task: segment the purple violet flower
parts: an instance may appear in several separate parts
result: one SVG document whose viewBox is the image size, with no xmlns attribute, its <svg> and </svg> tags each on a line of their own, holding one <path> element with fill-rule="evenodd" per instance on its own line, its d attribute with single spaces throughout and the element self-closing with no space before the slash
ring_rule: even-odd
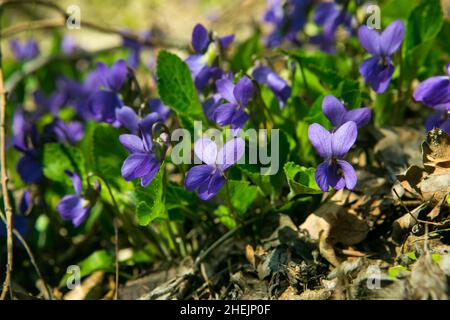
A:
<svg viewBox="0 0 450 320">
<path fill-rule="evenodd" d="M 27 217 L 26 217 L 22 215 L 14 214 L 13 217 L 13 223 L 14 229 L 15 229 L 23 236 L 25 236 L 29 229 Z M 7 235 L 7 229 L 5 223 L 0 218 L 0 237 L 6 237 Z"/>
<path fill-rule="evenodd" d="M 427 118 L 425 122 L 425 127 L 427 131 L 430 131 L 435 128 L 439 128 L 450 134 L 450 111 L 438 111 L 427 117 Z"/>
<path fill-rule="evenodd" d="M 28 214 L 31 209 L 32 205 L 32 199 L 30 191 L 26 190 L 23 194 L 21 200 L 19 204 L 19 212 L 23 215 Z"/>
<path fill-rule="evenodd" d="M 192 167 L 187 173 L 185 181 L 185 185 L 188 191 L 192 191 L 196 190 L 200 199 L 207 200 L 213 197 L 223 187 L 225 182 L 224 171 L 239 160 L 243 155 L 245 151 L 245 141 L 240 138 L 234 138 L 223 145 L 223 146 L 218 152 L 216 143 L 207 138 L 201 138 L 194 144 L 194 149 L 195 155 L 206 164 L 204 164 Z"/>
<path fill-rule="evenodd" d="M 116 122 L 116 110 L 123 107 L 123 103 L 119 96 L 115 93 L 110 91 L 96 91 L 88 98 L 87 105 L 89 109 L 89 114 L 92 114 L 94 119 L 98 122 L 104 122 L 112 124 Z"/>
<path fill-rule="evenodd" d="M 90 104 L 91 102 L 90 97 L 99 89 L 100 85 L 100 81 L 98 78 L 97 73 L 98 72 L 94 71 L 89 73 L 83 83 L 73 80 L 65 78 L 58 79 L 61 84 L 61 88 L 65 91 L 67 96 L 67 100 L 66 105 L 73 107 L 76 111 L 78 116 L 85 120 L 95 119 L 96 118 L 90 109 Z"/>
<path fill-rule="evenodd" d="M 433 108 L 436 110 L 446 111 L 450 111 L 450 62 L 446 67 L 447 75 L 435 76 L 425 80 L 418 85 L 414 92 L 413 96 L 415 101 L 424 103 L 424 104 Z"/>
<path fill-rule="evenodd" d="M 447 75 L 435 76 L 427 79 L 419 84 L 415 90 L 413 96 L 415 101 L 424 103 L 426 105 L 436 110 L 437 111 L 427 118 L 425 122 L 425 127 L 428 132 L 434 128 L 440 128 L 450 134 L 450 63 L 446 65 L 446 71 Z"/>
<path fill-rule="evenodd" d="M 89 110 L 97 122 L 105 122 L 114 124 L 116 121 L 116 109 L 120 108 L 124 105 L 119 95 L 119 93 L 128 76 L 128 68 L 124 59 L 120 59 L 113 64 L 109 69 L 105 63 L 98 63 L 96 71 L 93 76 L 95 81 L 98 82 L 103 90 L 99 90 L 90 95 L 87 103 Z"/>
<path fill-rule="evenodd" d="M 347 111 L 343 104 L 338 99 L 331 95 L 326 95 L 322 103 L 322 110 L 325 115 L 334 127 L 339 127 L 349 121 L 354 121 L 359 129 L 364 126 L 371 120 L 371 111 L 368 107 L 355 109 Z"/>
<path fill-rule="evenodd" d="M 84 136 L 84 126 L 82 122 L 76 121 L 65 122 L 58 118 L 55 118 L 52 123 L 48 124 L 44 129 L 45 134 L 56 137 L 59 142 L 69 144 L 74 144 L 80 141 Z"/>
<path fill-rule="evenodd" d="M 353 27 L 355 20 L 351 14 L 339 8 L 337 4 L 333 2 L 322 2 L 317 7 L 314 14 L 314 22 L 318 25 L 322 27 L 321 33 L 315 36 L 311 37 L 311 43 L 319 45 L 321 50 L 328 53 L 335 53 L 336 37 L 336 32 L 339 26 L 343 26 L 346 31 L 351 34 L 354 30 Z"/>
<path fill-rule="evenodd" d="M 156 98 L 153 98 L 148 101 L 148 105 L 152 113 L 154 112 L 158 114 L 161 118 L 163 122 L 165 122 L 169 119 L 171 112 L 170 108 L 164 104 L 163 103 L 160 99 Z"/>
<path fill-rule="evenodd" d="M 57 115 L 61 108 L 67 103 L 68 97 L 67 93 L 60 86 L 56 92 L 49 96 L 46 96 L 42 91 L 38 90 L 33 93 L 33 97 L 35 102 L 35 104 L 40 108 L 37 110 L 39 115 L 43 115 L 43 113 L 50 113 L 55 116 Z"/>
<path fill-rule="evenodd" d="M 122 175 L 125 180 L 130 181 L 141 177 L 141 187 L 147 187 L 153 179 L 160 167 L 163 152 L 159 149 L 159 145 L 153 146 L 149 132 L 141 128 L 141 132 L 142 138 L 136 135 L 130 134 L 124 134 L 119 137 L 121 144 L 129 151 L 130 155 L 125 160 L 122 166 L 121 171 Z"/>
<path fill-rule="evenodd" d="M 217 93 L 216 93 L 206 100 L 204 101 L 202 105 L 204 113 L 209 121 L 214 121 L 214 114 L 216 109 L 220 104 L 221 99 L 221 95 Z"/>
<path fill-rule="evenodd" d="M 23 154 L 17 163 L 16 168 L 17 171 L 22 180 L 27 183 L 33 183 L 38 181 L 43 178 L 43 170 L 40 161 L 40 153 L 37 147 L 40 141 L 40 139 L 33 119 L 27 119 L 23 110 L 19 108 L 14 114 L 13 119 L 13 143 L 15 148 Z"/>
<path fill-rule="evenodd" d="M 97 74 L 100 80 L 101 85 L 107 90 L 118 93 L 121 89 L 127 77 L 127 71 L 128 73 L 126 61 L 122 59 L 119 59 L 109 68 L 106 64 L 101 62 L 97 63 Z"/>
<path fill-rule="evenodd" d="M 281 45 L 282 42 L 286 40 L 294 43 L 298 43 L 297 35 L 305 26 L 307 19 L 308 10 L 311 4 L 312 0 L 289 0 L 285 1 L 281 0 L 268 0 L 268 8 L 265 13 L 263 20 L 274 25 L 272 32 L 270 34 L 266 40 L 266 45 L 269 47 L 275 47 Z"/>
<path fill-rule="evenodd" d="M 191 72 L 195 84 L 198 91 L 200 91 L 207 86 L 210 81 L 217 79 L 223 76 L 223 72 L 220 68 L 212 66 L 219 50 L 224 50 L 231 44 L 234 39 L 234 35 L 228 35 L 219 38 L 221 48 L 217 48 L 215 43 L 210 38 L 208 31 L 203 25 L 198 24 L 193 28 L 192 39 L 192 46 L 195 52 L 196 53 L 188 57 L 185 61 Z"/>
<path fill-rule="evenodd" d="M 337 130 L 330 132 L 317 123 L 310 125 L 308 132 L 309 139 L 318 153 L 325 161 L 318 166 L 315 173 L 315 180 L 322 191 L 327 192 L 330 186 L 337 190 L 346 187 L 351 190 L 356 186 L 357 180 L 356 172 L 350 163 L 342 159 L 347 153 L 355 142 L 357 137 L 357 126 L 355 122 L 349 121 L 340 126 Z"/>
<path fill-rule="evenodd" d="M 151 132 L 153 124 L 157 122 L 163 122 L 162 116 L 157 113 L 153 112 L 147 115 L 141 119 L 135 112 L 132 108 L 125 106 L 121 108 L 116 110 L 116 116 L 117 120 L 121 125 L 129 130 L 132 134 L 137 135 L 141 129 L 141 128 L 147 132 Z"/>
<path fill-rule="evenodd" d="M 265 66 L 257 66 L 253 71 L 253 78 L 260 84 L 266 85 L 270 88 L 277 98 L 279 102 L 280 107 L 283 108 L 285 104 L 291 95 L 291 89 L 287 82 L 276 73 L 269 67 Z"/>
<path fill-rule="evenodd" d="M 72 55 L 79 51 L 80 49 L 76 43 L 73 37 L 69 35 L 64 35 L 64 36 L 61 43 L 61 50 L 64 54 L 68 55 Z"/>
<path fill-rule="evenodd" d="M 170 108 L 163 104 L 161 100 L 156 98 L 154 98 L 149 100 L 148 104 L 150 113 L 141 119 L 131 107 L 125 106 L 119 109 L 116 109 L 116 118 L 119 123 L 130 131 L 132 134 L 137 135 L 142 128 L 146 132 L 151 132 L 153 125 L 157 122 L 166 122 L 170 115 Z"/>
<path fill-rule="evenodd" d="M 24 154 L 17 163 L 16 168 L 17 171 L 22 180 L 27 183 L 34 183 L 38 181 L 43 178 L 43 171 L 42 166 L 39 159 L 39 154 L 38 150 L 34 149 L 18 149 Z"/>
<path fill-rule="evenodd" d="M 400 47 L 404 38 L 405 28 L 403 22 L 397 20 L 393 22 L 380 34 L 364 25 L 359 28 L 358 33 L 359 42 L 373 57 L 364 60 L 359 66 L 359 71 L 364 78 L 366 83 L 370 83 L 373 90 L 379 93 L 385 92 L 391 80 L 394 70 L 394 66 L 391 61 L 391 55 L 395 53 Z"/>
<path fill-rule="evenodd" d="M 222 126 L 230 125 L 231 129 L 241 129 L 249 118 L 248 114 L 244 110 L 250 100 L 253 96 L 255 91 L 254 85 L 248 77 L 244 76 L 235 85 L 229 77 L 225 77 L 216 81 L 217 90 L 221 97 L 227 101 L 227 103 L 221 105 L 216 108 L 214 112 L 214 121 Z"/>
<path fill-rule="evenodd" d="M 145 48 L 149 48 L 151 47 L 147 45 L 143 45 L 137 41 L 134 40 L 126 37 L 123 37 L 123 41 L 122 39 L 123 46 L 129 49 L 129 53 L 128 62 L 130 66 L 134 69 L 138 67 L 140 58 L 141 51 Z M 147 41 L 151 40 L 152 36 L 152 31 L 148 30 L 149 31 L 144 31 L 139 34 L 141 38 Z M 124 35 L 129 34 L 129 30 L 124 30 L 123 33 Z"/>
<path fill-rule="evenodd" d="M 79 175 L 69 170 L 65 170 L 65 173 L 69 176 L 72 181 L 73 187 L 76 194 L 64 196 L 57 205 L 56 208 L 63 220 L 70 220 L 75 227 L 80 226 L 86 219 L 95 203 L 100 191 L 100 185 L 97 179 L 93 187 L 89 186 L 85 194 L 83 194 L 82 182 Z"/>
<path fill-rule="evenodd" d="M 10 41 L 10 47 L 14 56 L 16 60 L 24 62 L 24 61 L 31 60 L 38 56 L 39 54 L 39 49 L 38 45 L 36 41 L 32 39 L 29 39 L 23 42 L 19 42 L 21 41 L 14 39 Z"/>
</svg>

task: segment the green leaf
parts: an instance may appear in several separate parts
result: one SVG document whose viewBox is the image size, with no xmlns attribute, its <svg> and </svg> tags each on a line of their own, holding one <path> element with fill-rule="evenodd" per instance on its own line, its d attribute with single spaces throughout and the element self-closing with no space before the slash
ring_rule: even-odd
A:
<svg viewBox="0 0 450 320">
<path fill-rule="evenodd" d="M 195 193 L 189 192 L 184 188 L 179 186 L 172 183 L 169 183 L 167 187 L 166 196 L 166 204 L 167 210 L 178 208 L 184 208 L 190 205 L 195 202 L 196 198 Z"/>
<path fill-rule="evenodd" d="M 441 29 L 444 20 L 440 0 L 423 0 L 411 13 L 408 19 L 405 40 L 406 49 L 407 51 L 424 42 L 434 39 Z"/>
<path fill-rule="evenodd" d="M 398 266 L 390 267 L 388 270 L 388 275 L 393 278 L 396 278 L 399 273 L 403 271 L 407 271 L 408 269 L 409 268 L 399 265 Z"/>
<path fill-rule="evenodd" d="M 66 170 L 70 170 L 78 173 L 82 178 L 85 177 L 85 161 L 81 151 L 73 147 L 55 143 L 49 143 L 44 145 L 43 160 L 43 170 L 44 174 L 48 179 L 64 183 L 68 185 L 72 185 L 68 176 L 63 172 Z"/>
<path fill-rule="evenodd" d="M 295 50 L 291 50 L 290 52 L 284 52 L 298 62 L 300 68 L 302 67 L 309 70 L 315 75 L 324 83 L 334 88 L 341 82 L 345 79 L 337 69 L 337 58 L 320 52 L 307 52 Z M 340 57 L 342 60 L 344 59 Z"/>
<path fill-rule="evenodd" d="M 128 154 L 125 148 L 121 144 L 119 140 L 119 130 L 105 124 L 100 124 L 94 129 L 93 134 L 92 153 L 95 171 L 110 183 L 110 184 L 118 189 L 122 186 L 129 183 L 124 180 L 121 175 L 121 167 Z"/>
<path fill-rule="evenodd" d="M 163 103 L 171 107 L 178 115 L 197 120 L 205 120 L 201 105 L 199 101 L 196 89 L 192 79 L 191 73 L 187 65 L 177 56 L 166 51 L 162 51 L 158 54 L 157 63 L 157 72 L 158 92 Z"/>
<path fill-rule="evenodd" d="M 219 220 L 222 223 L 228 228 L 230 229 L 234 229 L 235 228 L 237 224 L 228 207 L 224 206 L 225 205 L 220 205 L 213 213 Z"/>
<path fill-rule="evenodd" d="M 136 213 L 138 221 L 141 226 L 146 226 L 150 223 L 156 220 L 167 220 L 168 216 L 165 210 L 164 204 L 160 202 L 155 203 L 151 207 L 144 202 L 140 202 L 136 208 Z"/>
<path fill-rule="evenodd" d="M 275 192 L 274 188 L 271 183 L 271 176 L 269 175 L 262 175 L 260 169 L 261 171 L 261 166 L 257 164 L 242 164 L 237 167 L 243 172 L 241 173 L 245 174 L 254 184 L 256 184 L 265 195 L 269 195 Z"/>
<path fill-rule="evenodd" d="M 260 42 L 261 36 L 259 32 L 253 33 L 253 35 L 238 46 L 235 54 L 231 61 L 231 66 L 234 71 L 238 72 L 242 70 L 245 72 L 253 65 L 254 60 L 261 56 L 262 47 Z"/>
<path fill-rule="evenodd" d="M 309 141 L 308 134 L 308 130 L 310 123 L 303 121 L 299 121 L 296 126 L 296 132 L 299 154 L 299 159 L 301 164 L 308 165 L 312 165 L 316 163 L 315 151 L 312 146 L 311 142 Z"/>
<path fill-rule="evenodd" d="M 82 261 L 78 263 L 80 270 L 80 277 L 82 278 L 91 274 L 96 271 L 104 270 L 102 271 L 112 272 L 114 269 L 114 259 L 112 254 L 105 250 L 96 251 Z M 74 276 L 74 274 L 66 273 L 60 282 L 60 286 L 65 286 L 69 278 Z"/>
<path fill-rule="evenodd" d="M 406 20 L 416 5 L 420 1 L 416 0 L 387 0 L 381 4 L 381 11 L 383 15 L 383 21 L 389 24 L 395 19 L 399 19 Z"/>
<path fill-rule="evenodd" d="M 314 123 L 318 123 L 328 129 L 332 127 L 329 121 L 322 111 L 322 104 L 324 97 L 324 95 L 320 95 L 314 102 L 307 115 L 308 116 L 305 116 L 303 120 L 308 123 L 310 124 Z"/>
<path fill-rule="evenodd" d="M 164 164 L 162 164 L 160 169 L 151 182 L 146 188 L 142 188 L 139 184 L 135 188 L 135 193 L 138 203 L 136 210 L 136 214 L 140 225 L 145 226 L 157 219 L 160 220 L 167 220 L 168 218 L 167 210 L 166 210 L 164 198 L 164 187 L 163 182 L 165 171 Z"/>
<path fill-rule="evenodd" d="M 234 208 L 240 216 L 244 216 L 248 209 L 255 200 L 257 196 L 258 192 L 257 186 L 251 185 L 246 181 L 229 180 L 227 181 L 230 194 L 231 202 Z M 227 197 L 225 188 L 222 188 L 220 192 L 220 196 L 224 199 Z"/>
<path fill-rule="evenodd" d="M 292 162 L 285 163 L 284 169 L 290 188 L 292 196 L 303 194 L 319 194 L 323 193 L 318 186 L 314 178 L 315 168 L 307 168 L 296 164 Z"/>
<path fill-rule="evenodd" d="M 408 19 L 405 38 L 404 54 L 405 58 L 404 67 L 405 79 L 410 80 L 416 76 L 418 70 L 418 66 L 421 66 L 427 58 L 427 56 L 433 46 L 433 42 L 441 29 L 444 21 L 440 0 L 423 0 L 411 13 Z"/>
<path fill-rule="evenodd" d="M 347 104 L 350 109 L 359 108 L 361 105 L 361 93 L 359 89 L 359 84 L 357 81 L 349 80 L 344 80 L 339 84 L 337 89 L 332 93 L 337 97 L 342 100 Z"/>
<path fill-rule="evenodd" d="M 258 155 L 259 159 L 257 164 L 252 164 L 248 163 L 239 165 L 238 167 L 253 183 L 259 187 L 264 194 L 274 196 L 282 191 L 282 187 L 285 182 L 284 175 L 282 171 L 282 168 L 289 159 L 291 150 L 295 148 L 296 143 L 294 138 L 289 136 L 283 131 L 279 130 L 277 136 L 276 131 L 272 131 L 267 137 L 267 139 L 260 139 L 258 142 Z"/>
</svg>

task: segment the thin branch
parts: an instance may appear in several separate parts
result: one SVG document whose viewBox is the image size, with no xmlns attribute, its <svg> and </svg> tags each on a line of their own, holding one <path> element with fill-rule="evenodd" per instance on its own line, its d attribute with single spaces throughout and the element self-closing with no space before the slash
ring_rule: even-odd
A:
<svg viewBox="0 0 450 320">
<path fill-rule="evenodd" d="M 11 27 L 4 30 L 4 37 L 7 38 L 12 36 L 18 33 L 31 30 L 51 28 L 65 28 L 67 27 L 66 23 L 68 15 L 64 9 L 56 4 L 48 1 L 36 0 L 26 0 L 20 1 L 10 0 L 6 0 L 0 3 L 0 7 L 4 7 L 8 5 L 25 5 L 30 4 L 37 5 L 53 9 L 61 15 L 61 19 L 53 19 L 32 21 Z M 184 49 L 186 46 L 180 46 L 178 41 L 170 41 L 167 39 L 146 38 L 136 33 L 129 31 L 125 31 L 119 28 L 109 26 L 102 24 L 98 24 L 94 22 L 81 19 L 80 27 L 83 28 L 83 27 L 97 31 L 102 33 L 119 35 L 123 38 L 134 41 L 142 45 L 158 47 L 171 47 Z"/>
<path fill-rule="evenodd" d="M 401 198 L 395 189 L 396 188 L 392 188 L 393 191 L 397 197 L 401 205 L 414 220 L 416 223 L 417 224 L 421 223 L 427 225 L 441 226 L 443 225 L 442 223 L 429 221 L 422 220 L 414 216 L 412 213 L 406 206 L 403 202 Z"/>
<path fill-rule="evenodd" d="M 3 284 L 3 289 L 0 296 L 0 300 L 4 300 L 9 289 L 10 289 L 11 279 L 11 275 L 13 267 L 13 227 L 12 208 L 10 202 L 8 190 L 8 183 L 9 179 L 6 167 L 6 94 L 4 90 L 3 79 L 3 69 L 1 63 L 1 47 L 0 49 L 0 158 L 1 184 L 4 206 L 4 211 L 6 215 L 7 235 L 7 256 L 6 277 Z M 0 38 L 1 40 L 1 33 Z"/>
<path fill-rule="evenodd" d="M 119 282 L 119 246 L 118 225 L 116 217 L 113 221 L 114 226 L 115 240 L 115 283 L 114 300 L 118 300 Z"/>
<path fill-rule="evenodd" d="M 5 39 L 12 37 L 17 34 L 27 31 L 31 30 L 50 29 L 61 27 L 65 25 L 65 20 L 60 18 L 52 19 L 34 20 L 16 24 L 11 27 L 4 29 L 2 36 Z"/>
<path fill-rule="evenodd" d="M 40 57 L 33 60 L 24 64 L 22 68 L 13 73 L 6 82 L 4 87 L 7 93 L 14 91 L 17 85 L 26 78 L 49 65 L 55 62 L 67 60 L 68 61 L 74 61 L 82 59 L 87 59 L 104 52 L 119 49 L 120 47 L 115 46 L 102 49 L 95 51 L 81 51 L 71 55 L 62 54 L 58 54 L 50 56 L 44 57 Z"/>
<path fill-rule="evenodd" d="M 34 5 L 39 5 L 43 7 L 48 7 L 46 8 L 52 9 L 65 16 L 66 14 L 65 10 L 61 7 L 54 3 L 50 1 L 40 0 L 19 0 L 21 1 L 15 0 L 5 0 L 0 3 L 0 7 L 5 7 L 9 5 L 21 5 L 25 4 Z"/>
<path fill-rule="evenodd" d="M 194 264 L 193 268 L 194 272 L 200 267 L 200 265 L 204 260 L 207 257 L 218 247 L 224 242 L 228 239 L 232 237 L 232 236 L 243 228 L 251 224 L 261 218 L 261 217 L 258 216 L 251 219 L 245 222 L 233 229 L 232 229 L 226 233 L 217 240 L 209 247 L 199 255 Z"/>
<path fill-rule="evenodd" d="M 24 248 L 28 255 L 38 277 L 39 277 L 43 284 L 46 290 L 47 295 L 49 299 L 53 299 L 53 296 L 49 287 L 46 283 L 41 271 L 40 271 L 33 253 L 32 253 L 31 249 L 26 241 L 23 237 L 18 230 L 13 227 L 13 233 L 16 238 L 17 238 Z M 6 225 L 6 218 L 3 212 L 0 209 L 0 217 Z"/>
</svg>

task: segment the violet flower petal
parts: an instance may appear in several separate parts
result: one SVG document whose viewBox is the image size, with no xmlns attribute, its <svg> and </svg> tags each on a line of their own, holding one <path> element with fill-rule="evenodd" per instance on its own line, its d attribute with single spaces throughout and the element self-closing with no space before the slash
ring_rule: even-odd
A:
<svg viewBox="0 0 450 320">
<path fill-rule="evenodd" d="M 255 89 L 253 84 L 251 80 L 246 76 L 243 76 L 237 83 L 233 90 L 234 97 L 235 97 L 238 103 L 242 106 L 244 106 L 248 104 L 249 100 L 253 97 Z"/>
<path fill-rule="evenodd" d="M 365 25 L 364 25 L 359 28 L 358 33 L 358 38 L 361 45 L 365 50 L 374 55 L 380 55 L 381 53 L 380 35 L 374 30 L 369 28 Z"/>
<path fill-rule="evenodd" d="M 371 120 L 372 114 L 370 108 L 364 107 L 366 108 L 359 108 L 348 111 L 344 116 L 342 120 L 342 123 L 349 122 L 347 121 L 352 121 L 356 123 L 358 128 L 360 128 L 366 125 Z"/>
<path fill-rule="evenodd" d="M 195 154 L 200 160 L 209 165 L 213 165 L 216 161 L 217 155 L 217 148 L 216 143 L 207 138 L 200 138 L 195 142 L 194 146 L 194 150 Z"/>
<path fill-rule="evenodd" d="M 152 168 L 152 164 L 155 160 L 149 154 L 145 153 L 133 153 L 127 157 L 122 166 L 121 171 L 122 175 L 126 181 L 130 181 L 143 176 L 147 174 Z"/>
<path fill-rule="evenodd" d="M 139 118 L 133 109 L 127 106 L 123 106 L 123 107 L 115 109 L 115 114 L 116 118 L 121 124 L 123 126 L 129 130 L 133 133 L 136 134 L 138 131 Z"/>
<path fill-rule="evenodd" d="M 221 170 L 222 171 L 226 170 L 229 167 L 241 159 L 245 152 L 245 141 L 241 138 L 233 138 L 233 139 L 225 143 L 222 148 L 218 151 L 217 156 L 216 163 Z"/>
<path fill-rule="evenodd" d="M 346 161 L 344 160 L 338 160 L 337 162 L 341 169 L 342 169 L 344 180 L 345 178 L 345 185 L 347 189 L 352 190 L 353 190 L 357 183 L 357 177 L 356 172 L 352 165 Z"/>
<path fill-rule="evenodd" d="M 233 83 L 230 79 L 226 77 L 218 80 L 215 82 L 218 93 L 226 100 L 231 103 L 236 104 L 238 103 L 235 97 L 234 92 L 235 85 Z"/>
<path fill-rule="evenodd" d="M 347 111 L 343 105 L 338 99 L 331 95 L 328 95 L 324 97 L 322 104 L 322 110 L 325 116 L 326 116 L 333 126 L 339 126 L 343 123 L 343 119 L 347 112 Z"/>
<path fill-rule="evenodd" d="M 381 54 L 385 56 L 389 56 L 396 52 L 399 48 L 403 40 L 405 32 L 405 28 L 403 22 L 399 20 L 396 20 L 389 25 L 382 33 L 380 37 L 380 50 Z"/>
<path fill-rule="evenodd" d="M 308 131 L 308 136 L 310 141 L 318 153 L 320 157 L 324 158 L 328 158 L 332 156 L 332 150 L 331 146 L 332 136 L 330 132 L 320 125 L 316 123 L 314 123 L 309 126 Z"/>
<path fill-rule="evenodd" d="M 344 124 L 337 129 L 331 136 L 331 148 L 333 157 L 341 158 L 345 156 L 355 142 L 358 134 L 356 122 L 350 121 Z"/>
<path fill-rule="evenodd" d="M 135 135 L 129 134 L 123 134 L 119 136 L 119 140 L 124 147 L 131 153 L 145 153 L 146 151 L 145 149 L 141 138 Z"/>
<path fill-rule="evenodd" d="M 192 34 L 192 46 L 197 53 L 202 53 L 205 49 L 206 51 L 209 41 L 209 37 L 207 29 L 201 24 L 197 24 L 194 28 Z"/>
<path fill-rule="evenodd" d="M 198 165 L 200 166 L 195 166 L 193 167 L 187 172 L 185 180 L 185 186 L 187 190 L 192 192 L 193 191 L 197 189 L 207 181 L 209 181 L 210 177 L 215 169 L 213 166 L 207 165 Z"/>
<path fill-rule="evenodd" d="M 69 170 L 65 170 L 64 172 L 68 175 L 72 182 L 73 187 L 77 195 L 81 195 L 82 191 L 82 182 L 80 176 L 76 173 Z"/>
</svg>

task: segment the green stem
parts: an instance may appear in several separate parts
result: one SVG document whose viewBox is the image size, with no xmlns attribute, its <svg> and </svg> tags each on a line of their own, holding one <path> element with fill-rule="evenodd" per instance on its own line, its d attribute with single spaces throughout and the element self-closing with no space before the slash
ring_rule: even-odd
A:
<svg viewBox="0 0 450 320">
<path fill-rule="evenodd" d="M 154 237 L 154 239 L 149 238 L 145 236 L 142 232 L 139 232 L 139 229 L 135 230 L 133 220 L 129 218 L 129 215 L 125 212 L 121 212 L 118 205 L 111 188 L 109 184 L 103 177 L 96 173 L 90 173 L 88 176 L 88 184 L 91 177 L 96 177 L 101 180 L 106 187 L 112 202 L 112 207 L 116 212 L 116 216 L 122 218 L 123 225 L 127 233 L 133 240 L 137 245 L 142 246 L 148 241 L 153 241 L 156 243 L 161 255 L 166 257 L 164 250 L 161 249 L 159 245 L 158 237 Z"/>
<path fill-rule="evenodd" d="M 402 96 L 403 90 L 403 80 L 404 74 L 403 55 L 403 51 L 402 53 L 403 46 L 403 42 L 402 44 L 399 51 L 399 59 L 400 71 L 398 83 L 398 107 L 399 111 L 398 113 L 397 122 L 399 122 L 403 119 L 405 111 L 405 104 L 403 100 L 403 94 Z"/>
<path fill-rule="evenodd" d="M 240 222 L 241 220 L 239 216 L 238 216 L 234 207 L 232 204 L 230 191 L 229 190 L 229 181 L 226 177 L 225 187 L 227 202 L 229 208 L 231 213 L 237 222 Z"/>
<path fill-rule="evenodd" d="M 302 76 L 303 81 L 305 86 L 305 90 L 308 92 L 309 92 L 309 88 L 307 80 L 305 73 L 304 68 L 302 61 L 302 60 L 299 56 L 298 60 Z"/>
</svg>

